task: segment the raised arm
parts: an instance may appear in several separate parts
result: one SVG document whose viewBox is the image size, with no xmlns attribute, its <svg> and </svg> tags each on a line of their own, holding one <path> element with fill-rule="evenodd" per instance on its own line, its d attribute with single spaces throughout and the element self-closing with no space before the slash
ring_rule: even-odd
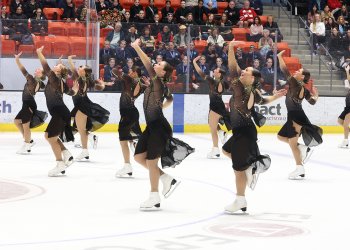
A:
<svg viewBox="0 0 350 250">
<path fill-rule="evenodd" d="M 193 59 L 193 64 L 195 69 L 202 79 L 205 79 L 206 75 L 204 73 L 200 68 L 197 63 L 197 62 L 200 58 L 202 56 L 197 56 L 197 57 Z"/>
<path fill-rule="evenodd" d="M 304 87 L 305 94 L 305 98 L 311 105 L 315 105 L 318 99 L 319 93 L 317 88 L 313 86 L 313 81 L 311 78 L 309 81 L 312 86 L 311 91 L 309 91 Z M 348 70 L 345 71 L 347 71 L 347 75 L 348 77 L 350 67 L 348 66 L 347 65 Z"/>
<path fill-rule="evenodd" d="M 51 70 L 51 69 L 48 64 L 42 52 L 44 48 L 44 46 L 41 47 L 36 50 L 37 52 L 38 57 L 43 68 L 44 72 L 45 75 L 48 76 Z"/>
<path fill-rule="evenodd" d="M 72 55 L 68 56 L 68 62 L 70 69 L 73 74 L 73 81 L 77 80 L 79 77 L 78 73 L 73 62 L 73 58 L 77 57 L 75 56 L 77 55 Z M 61 57 L 60 60 L 61 62 Z"/>
<path fill-rule="evenodd" d="M 234 41 L 231 41 L 229 45 L 228 58 L 228 68 L 231 76 L 236 77 L 240 76 L 241 72 L 241 70 L 236 60 L 234 50 L 234 46 L 237 45 L 241 44 L 242 42 L 237 41 L 233 40 Z"/>
<path fill-rule="evenodd" d="M 255 102 L 260 105 L 262 105 L 270 103 L 287 94 L 287 90 L 283 89 L 276 91 L 275 89 L 272 96 L 263 97 L 260 91 L 256 89 L 255 92 Z"/>
<path fill-rule="evenodd" d="M 284 60 L 283 57 L 282 57 L 285 51 L 284 49 L 283 51 L 282 51 L 279 53 L 277 55 L 278 58 L 281 71 L 283 72 L 286 78 L 286 79 L 290 77 L 291 76 L 289 70 L 288 70 Z"/>
<path fill-rule="evenodd" d="M 25 78 L 27 78 L 28 74 L 27 70 L 25 68 L 21 63 L 19 59 L 22 53 L 21 51 L 20 53 L 13 55 L 15 56 L 15 60 L 18 67 L 21 71 Z"/>
<path fill-rule="evenodd" d="M 141 41 L 139 40 L 141 39 L 136 39 L 131 45 L 135 50 L 140 58 L 147 71 L 149 75 L 152 79 L 156 76 L 156 74 L 152 66 L 151 62 L 149 58 L 142 50 L 140 46 Z"/>
</svg>

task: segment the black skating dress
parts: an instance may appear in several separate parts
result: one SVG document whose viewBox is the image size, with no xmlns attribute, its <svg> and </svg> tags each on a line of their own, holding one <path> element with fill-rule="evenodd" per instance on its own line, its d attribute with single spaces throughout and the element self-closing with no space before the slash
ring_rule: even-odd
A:
<svg viewBox="0 0 350 250">
<path fill-rule="evenodd" d="M 123 75 L 120 82 L 122 87 L 122 92 L 120 98 L 119 104 L 120 110 L 120 120 L 118 129 L 120 141 L 129 141 L 134 139 L 138 139 L 142 133 L 139 122 L 139 112 L 134 103 L 137 97 L 142 93 L 144 89 L 140 86 L 140 90 L 139 93 L 134 93 L 136 86 L 141 84 L 141 82 L 135 80 L 128 75 Z"/>
<path fill-rule="evenodd" d="M 287 78 L 287 82 L 289 86 L 285 101 L 287 109 L 287 121 L 278 133 L 278 135 L 283 137 L 292 138 L 296 136 L 297 132 L 293 126 L 293 122 L 301 126 L 302 126 L 301 133 L 305 145 L 309 147 L 316 146 L 322 143 L 322 134 L 323 132 L 321 128 L 312 124 L 311 123 L 305 113 L 302 107 L 302 102 L 304 98 L 311 104 L 313 105 L 317 102 L 312 97 L 309 91 L 304 87 L 304 83 L 298 81 L 293 77 L 292 77 L 288 71 L 284 71 Z"/>
<path fill-rule="evenodd" d="M 140 137 L 135 150 L 135 155 L 142 153 L 147 152 L 146 159 L 151 160 L 161 157 L 162 167 L 174 167 L 177 165 L 191 153 L 195 150 L 185 143 L 177 139 L 172 137 L 172 129 L 166 118 L 164 117 L 163 110 L 163 102 L 165 98 L 171 98 L 171 93 L 163 81 L 157 77 L 154 77 L 151 81 L 150 85 L 145 89 L 144 94 L 143 107 L 147 126 Z"/>
<path fill-rule="evenodd" d="M 345 120 L 345 116 L 350 113 L 350 90 L 349 90 L 346 96 L 345 103 L 345 107 L 342 113 L 340 114 L 339 119 L 344 120 Z"/>
<path fill-rule="evenodd" d="M 18 114 L 16 115 L 15 119 L 20 119 L 23 124 L 30 122 L 30 128 L 34 128 L 39 126 L 43 124 L 46 119 L 48 115 L 47 112 L 37 110 L 37 105 L 35 101 L 34 97 L 36 93 L 40 88 L 44 86 L 42 81 L 38 80 L 27 72 L 25 68 L 21 67 L 20 69 L 27 81 L 24 87 L 22 94 L 22 107 Z"/>
<path fill-rule="evenodd" d="M 69 88 L 63 79 L 55 74 L 51 69 L 47 63 L 43 63 L 44 74 L 48 77 L 48 81 L 45 89 L 45 93 L 46 101 L 49 112 L 52 117 L 45 132 L 47 132 L 49 138 L 60 136 L 61 140 L 65 142 L 74 141 L 74 137 L 72 132 L 70 111 L 64 103 L 63 98 L 64 93 L 68 95 L 74 95 L 74 91 Z"/>
<path fill-rule="evenodd" d="M 95 88 L 95 81 L 88 82 L 85 78 L 79 77 L 77 71 L 75 70 L 71 73 L 73 73 L 73 80 L 77 80 L 79 84 L 79 90 L 76 95 L 72 97 L 74 105 L 73 109 L 70 116 L 74 118 L 73 126 L 76 131 L 76 124 L 75 117 L 78 110 L 87 116 L 86 130 L 92 132 L 97 130 L 101 128 L 105 124 L 109 121 L 110 112 L 103 108 L 98 104 L 91 101 L 87 95 L 88 88 L 89 89 Z"/>
<path fill-rule="evenodd" d="M 254 98 L 254 103 L 259 104 L 265 104 L 265 101 L 259 93 L 252 87 L 245 87 L 238 78 L 237 78 L 232 81 L 231 88 L 233 93 L 229 103 L 230 107 L 230 118 L 233 132 L 231 137 L 222 147 L 226 152 L 231 153 L 232 163 L 233 169 L 237 171 L 243 171 L 247 169 L 251 166 L 261 173 L 267 170 L 270 166 L 271 160 L 268 155 L 261 155 L 257 143 L 257 132 L 256 127 L 252 119 L 256 122 L 258 126 L 262 126 L 265 120 L 263 116 L 256 116 L 253 104 L 252 107 L 248 108 L 248 103 L 250 98 Z"/>
</svg>

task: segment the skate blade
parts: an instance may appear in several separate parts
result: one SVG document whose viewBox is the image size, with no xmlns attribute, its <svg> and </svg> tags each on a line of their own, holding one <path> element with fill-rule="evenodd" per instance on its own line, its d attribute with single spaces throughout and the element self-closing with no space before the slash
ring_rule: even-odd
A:
<svg viewBox="0 0 350 250">
<path fill-rule="evenodd" d="M 304 175 L 300 175 L 296 177 L 291 177 L 287 178 L 290 180 L 300 180 L 298 181 L 306 179 L 305 178 L 305 173 Z"/>
<path fill-rule="evenodd" d="M 225 212 L 224 210 L 225 214 L 239 216 L 244 216 L 249 215 L 249 213 L 245 211 L 239 210 L 235 212 L 233 212 L 225 210 Z"/>
<path fill-rule="evenodd" d="M 127 179 L 131 179 L 135 177 L 131 174 L 133 173 L 126 173 L 128 174 L 120 175 L 115 175 L 116 178 L 119 178 L 124 179 L 122 178 Z"/>
<path fill-rule="evenodd" d="M 155 211 L 160 211 L 161 210 L 160 205 L 159 203 L 159 207 L 153 206 L 155 207 L 140 207 L 140 211 L 150 212 Z"/>
<path fill-rule="evenodd" d="M 171 187 L 168 193 L 165 194 L 164 197 L 167 198 L 170 196 L 179 185 L 181 182 L 181 181 L 176 180 L 176 183 L 173 185 Z"/>
<path fill-rule="evenodd" d="M 308 151 L 306 156 L 304 160 L 302 161 L 303 165 L 307 163 L 313 153 L 314 150 L 310 148 L 310 150 Z"/>
</svg>

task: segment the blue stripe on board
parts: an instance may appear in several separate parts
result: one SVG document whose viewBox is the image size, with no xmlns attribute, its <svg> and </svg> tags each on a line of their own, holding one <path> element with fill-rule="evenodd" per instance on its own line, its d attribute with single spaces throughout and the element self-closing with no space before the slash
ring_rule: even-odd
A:
<svg viewBox="0 0 350 250">
<path fill-rule="evenodd" d="M 184 131 L 184 94 L 174 94 L 173 107 L 173 131 L 175 132 L 179 132 L 183 133 Z"/>
</svg>

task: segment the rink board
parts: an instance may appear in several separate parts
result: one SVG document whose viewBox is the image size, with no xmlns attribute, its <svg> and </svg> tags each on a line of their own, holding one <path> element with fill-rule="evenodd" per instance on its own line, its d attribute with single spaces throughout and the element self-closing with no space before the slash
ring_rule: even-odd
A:
<svg viewBox="0 0 350 250">
<path fill-rule="evenodd" d="M 181 94 L 174 94 L 174 104 L 170 107 L 164 110 L 165 116 L 173 126 L 175 132 L 209 132 L 208 121 L 209 103 L 209 99 L 208 95 Z M 320 97 L 318 101 L 315 105 L 311 105 L 306 101 L 303 102 L 303 107 L 311 122 L 324 128 L 324 133 L 338 133 L 342 132 L 342 128 L 337 124 L 337 118 L 344 108 L 345 101 L 344 97 Z M 0 92 L 0 131 L 17 131 L 12 121 L 22 107 L 21 92 Z M 266 125 L 259 129 L 262 132 L 277 132 L 287 119 L 287 111 L 285 105 L 285 96 L 272 103 L 267 105 L 256 106 L 256 110 L 267 117 Z M 108 93 L 102 92 L 100 93 L 89 93 L 89 98 L 103 107 L 110 111 L 110 119 L 107 125 L 100 129 L 101 132 L 106 131 L 110 132 L 117 131 L 117 125 L 120 119 L 119 106 L 120 93 Z M 36 96 L 37 105 L 39 110 L 47 111 L 45 97 L 43 92 L 39 92 Z M 142 105 L 143 97 L 137 99 L 135 103 L 140 112 L 140 122 L 144 127 L 145 121 Z M 64 96 L 64 100 L 70 111 L 73 107 L 72 97 Z M 227 106 L 230 95 L 226 95 L 222 97 Z M 36 129 L 38 131 L 43 131 L 46 126 L 44 125 Z"/>
</svg>

